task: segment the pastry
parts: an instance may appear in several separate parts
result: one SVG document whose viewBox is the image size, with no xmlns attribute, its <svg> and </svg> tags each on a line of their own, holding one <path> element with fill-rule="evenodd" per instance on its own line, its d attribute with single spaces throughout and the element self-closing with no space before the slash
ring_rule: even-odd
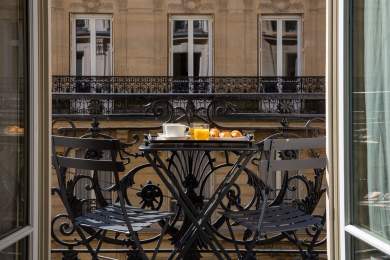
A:
<svg viewBox="0 0 390 260">
<path fill-rule="evenodd" d="M 237 130 L 233 130 L 231 133 L 231 136 L 234 137 L 242 137 L 243 136 L 241 132 Z"/>
<path fill-rule="evenodd" d="M 219 136 L 219 137 L 224 138 L 228 138 L 232 137 L 231 132 L 227 131 L 224 131 L 220 133 Z"/>
<path fill-rule="evenodd" d="M 210 130 L 210 137 L 219 137 L 220 136 L 220 132 L 217 128 L 213 128 L 211 129 Z"/>
</svg>

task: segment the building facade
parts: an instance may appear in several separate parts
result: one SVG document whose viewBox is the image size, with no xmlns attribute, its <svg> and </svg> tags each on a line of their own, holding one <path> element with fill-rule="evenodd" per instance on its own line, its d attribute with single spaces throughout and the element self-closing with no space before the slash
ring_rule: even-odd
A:
<svg viewBox="0 0 390 260">
<path fill-rule="evenodd" d="M 65 0 L 51 0 L 51 68 L 53 76 L 156 76 L 191 77 L 246 77 L 247 82 L 252 82 L 248 77 L 259 76 L 282 77 L 325 76 L 326 9 L 324 0 L 283 0 L 279 1 L 265 0 Z M 123 117 L 122 120 L 102 120 L 100 125 L 104 128 L 117 127 L 123 129 L 110 131 L 110 135 L 126 143 L 132 143 L 133 134 L 144 134 L 133 129 L 123 130 L 132 127 L 157 127 L 160 122 L 143 120 L 138 121 Z M 258 122 L 246 120 L 234 123 L 232 127 L 267 125 L 271 129 L 277 129 L 280 125 L 279 121 Z M 253 191 L 247 188 L 248 181 L 244 175 L 236 182 L 243 188 L 242 200 L 248 202 L 253 196 Z M 57 196 L 52 196 L 52 217 L 63 211 L 62 205 Z M 205 192 L 210 194 L 222 177 L 217 174 L 211 178 Z M 142 177 L 163 186 L 151 170 L 144 170 Z M 83 130 L 90 128 L 90 119 L 75 121 L 77 126 Z M 165 199 L 162 209 L 174 209 L 176 201 Z M 270 131 L 255 132 L 259 141 L 274 132 Z M 281 189 L 282 177 L 278 175 L 272 182 L 276 189 Z M 144 163 L 142 158 L 131 162 L 127 170 Z M 324 198 L 317 209 L 320 215 L 325 212 Z M 305 195 L 305 191 L 300 188 L 290 199 Z M 266 111 L 264 102 L 255 112 Z M 107 109 L 106 115 L 118 113 L 115 108 L 111 110 Z M 52 174 L 52 186 L 57 187 L 56 177 Z M 91 111 L 89 108 L 82 111 L 80 118 Z M 53 118 L 59 114 L 53 104 Z M 111 92 L 116 93 L 114 84 L 110 84 Z M 257 80 L 247 86 L 257 87 Z M 214 89 L 225 83 L 218 84 L 214 81 Z M 277 105 L 272 105 L 271 112 L 275 112 Z M 83 99 L 79 104 L 88 107 Z M 56 83 L 53 83 L 53 93 L 55 94 Z M 76 82 L 74 90 L 80 92 Z M 321 121 L 318 125 L 323 128 L 325 124 Z M 304 123 L 302 119 L 298 125 L 303 127 Z M 161 82 L 157 81 L 155 85 L 160 87 Z M 53 243 L 53 248 L 58 248 L 58 244 Z M 52 254 L 59 259 L 61 254 Z M 130 196 L 137 198 L 134 191 Z M 222 156 L 218 156 L 219 161 L 223 160 Z M 111 180 L 99 180 L 107 183 Z"/>
<path fill-rule="evenodd" d="M 70 75 L 173 76 L 323 76 L 325 72 L 325 0 L 286 0 L 280 1 L 260 0 L 81 0 L 53 0 L 51 4 L 52 60 L 52 75 Z"/>
<path fill-rule="evenodd" d="M 4 0 L 0 6 L 0 30 L 1 36 L 0 74 L 1 118 L 15 117 L 12 123 L 15 127 L 5 128 L 1 136 L 2 150 L 0 164 L 2 168 L 1 183 L 2 191 L 0 249 L 0 259 L 56 259 L 50 253 L 50 178 L 51 164 L 50 147 L 51 119 L 50 70 L 55 74 L 71 74 L 70 12 L 85 15 L 100 15 L 113 20 L 109 27 L 106 22 L 90 22 L 94 27 L 104 31 L 112 27 L 112 67 L 106 66 L 103 57 L 103 66 L 86 66 L 81 57 L 98 60 L 97 54 L 82 53 L 88 44 L 81 45 L 74 57 L 80 61 L 78 67 L 73 63 L 75 71 L 80 68 L 115 74 L 144 74 L 143 68 L 147 68 L 148 75 L 169 75 L 169 16 L 193 14 L 197 11 L 212 18 L 213 27 L 200 23 L 203 27 L 216 32 L 220 11 L 229 23 L 218 24 L 219 28 L 235 33 L 219 39 L 214 32 L 212 55 L 213 75 L 230 74 L 258 74 L 261 69 L 259 59 L 259 18 L 260 14 L 274 15 L 278 10 L 284 15 L 298 16 L 302 23 L 302 57 L 301 71 L 308 75 L 316 72 L 307 69 L 324 70 L 318 57 L 323 57 L 325 52 L 321 39 L 325 34 L 310 38 L 306 35 L 315 25 L 302 10 L 311 10 L 311 16 L 324 21 L 324 7 L 317 8 L 315 1 L 268 1 L 261 2 L 232 0 L 228 1 L 154 2 L 142 0 L 128 2 L 124 1 L 56 1 L 51 3 L 47 0 Z M 328 259 L 387 259 L 390 254 L 389 217 L 389 170 L 388 135 L 390 98 L 388 94 L 389 56 L 389 21 L 390 4 L 389 0 L 327 0 L 327 94 L 328 184 L 327 215 Z M 152 10 L 157 10 L 161 19 L 151 23 L 148 39 L 130 34 L 121 33 L 118 26 L 134 33 L 138 27 L 147 26 L 146 19 L 139 20 L 145 12 L 151 17 Z M 160 34 L 165 36 L 157 48 L 151 47 L 153 55 L 143 53 L 140 45 Z M 96 42 L 107 43 L 107 33 L 97 33 L 95 28 L 94 36 L 98 35 L 103 39 L 89 41 L 96 53 Z M 6 143 L 26 152 L 16 159 L 14 153 L 9 153 Z M 279 19 L 273 26 L 277 32 L 276 43 L 283 33 Z M 273 71 L 283 72 L 283 65 L 273 66 Z M 194 32 L 194 22 L 188 22 L 188 31 Z M 241 26 L 249 18 L 251 26 Z M 275 60 L 284 59 L 280 51 Z M 316 57 L 307 55 L 309 48 Z M 188 47 L 194 45 L 194 35 Z M 80 27 L 85 27 L 86 22 L 80 22 Z M 248 51 L 247 44 L 255 48 Z M 197 66 L 192 63 L 192 73 Z M 53 53 L 49 53 L 51 41 Z M 115 40 L 117 36 L 125 41 Z M 127 23 L 128 19 L 137 23 Z M 323 26 L 318 22 L 317 29 Z M 256 36 L 247 32 L 254 31 Z"/>
</svg>

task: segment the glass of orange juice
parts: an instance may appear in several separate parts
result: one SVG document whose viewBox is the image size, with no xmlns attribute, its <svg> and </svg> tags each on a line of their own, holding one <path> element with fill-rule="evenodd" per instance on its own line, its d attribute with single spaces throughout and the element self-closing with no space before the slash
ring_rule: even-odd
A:
<svg viewBox="0 0 390 260">
<path fill-rule="evenodd" d="M 195 123 L 191 125 L 193 139 L 198 140 L 209 140 L 209 136 L 210 134 L 209 129 L 209 125 L 204 123 Z"/>
</svg>

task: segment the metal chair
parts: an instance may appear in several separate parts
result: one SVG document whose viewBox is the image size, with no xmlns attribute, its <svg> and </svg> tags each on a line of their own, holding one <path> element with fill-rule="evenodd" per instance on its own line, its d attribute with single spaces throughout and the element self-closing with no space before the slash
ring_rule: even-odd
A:
<svg viewBox="0 0 390 260">
<path fill-rule="evenodd" d="M 116 234 L 124 234 L 128 240 L 128 245 L 132 247 L 128 255 L 128 259 L 148 259 L 140 243 L 137 232 L 149 227 L 154 223 L 165 221 L 159 240 L 153 254 L 152 259 L 155 259 L 169 222 L 168 220 L 173 214 L 169 212 L 162 212 L 142 209 L 128 205 L 125 200 L 122 188 L 126 186 L 125 180 L 119 178 L 119 173 L 124 171 L 124 167 L 123 162 L 116 160 L 118 156 L 120 148 L 120 141 L 112 139 L 78 138 L 72 137 L 52 136 L 52 148 L 53 154 L 52 159 L 57 175 L 59 187 L 58 191 L 69 217 L 76 231 L 94 260 L 98 259 L 104 236 L 109 232 L 113 232 Z M 85 175 L 78 175 L 69 181 L 69 169 L 83 170 L 92 171 L 96 174 L 113 174 L 115 183 L 104 191 L 117 192 L 119 203 L 108 203 L 100 198 L 101 187 L 95 183 L 91 176 Z M 81 179 L 90 179 L 92 187 L 87 188 L 96 192 L 96 207 L 87 211 L 82 210 L 83 200 L 74 197 L 73 192 L 69 190 L 69 182 L 72 182 L 72 188 Z M 71 156 L 71 151 L 77 149 L 85 151 L 84 157 L 79 157 Z M 104 151 L 109 152 L 111 159 L 101 160 L 99 156 Z M 97 240 L 97 247 L 92 249 L 91 242 Z M 64 148 L 63 153 L 60 154 L 60 148 Z"/>
<path fill-rule="evenodd" d="M 275 205 L 268 201 L 270 192 L 269 183 L 269 176 L 279 171 L 287 171 L 299 173 L 302 170 L 307 170 L 324 171 L 326 166 L 326 157 L 322 157 L 316 152 L 314 158 L 308 158 L 300 159 L 299 156 L 293 157 L 286 160 L 279 157 L 280 152 L 320 149 L 325 149 L 325 137 L 316 137 L 314 138 L 298 138 L 276 139 L 269 138 L 260 143 L 260 150 L 259 171 L 265 174 L 264 180 L 265 186 L 261 191 L 262 201 L 256 210 L 252 210 L 235 212 L 232 211 L 223 213 L 226 217 L 243 226 L 254 233 L 255 237 L 251 245 L 247 248 L 247 252 L 245 256 L 241 255 L 237 246 L 236 249 L 239 259 L 256 259 L 255 254 L 251 252 L 257 241 L 267 234 L 278 232 L 282 233 L 289 241 L 294 243 L 298 248 L 301 255 L 302 259 L 316 259 L 317 255 L 313 251 L 313 247 L 318 239 L 323 226 L 323 220 L 319 217 L 313 216 L 311 212 L 304 211 L 292 205 L 283 204 Z M 307 247 L 306 251 L 303 247 L 304 243 L 296 236 L 296 231 L 306 229 L 312 227 L 316 231 Z M 235 238 L 229 220 L 228 225 L 231 236 Z"/>
</svg>

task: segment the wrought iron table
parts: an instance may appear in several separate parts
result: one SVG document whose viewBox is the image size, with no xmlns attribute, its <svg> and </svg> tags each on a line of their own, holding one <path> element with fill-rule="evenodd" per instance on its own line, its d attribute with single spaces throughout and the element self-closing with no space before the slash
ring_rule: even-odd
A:
<svg viewBox="0 0 390 260">
<path fill-rule="evenodd" d="M 177 253 L 177 259 L 187 258 L 190 259 L 198 258 L 199 254 L 193 253 L 199 248 L 209 248 L 220 259 L 231 259 L 217 238 L 210 221 L 211 216 L 215 211 L 239 176 L 258 149 L 250 137 L 239 140 L 207 140 L 202 141 L 188 140 L 160 140 L 155 137 L 147 136 L 145 139 L 145 144 L 140 146 L 140 150 L 144 152 L 145 157 L 150 163 L 163 182 L 182 208 L 184 215 L 191 223 L 182 234 L 175 244 L 175 248 L 168 259 L 173 259 Z M 195 181 L 197 172 L 202 170 L 201 162 L 201 158 L 205 158 L 212 152 L 218 151 L 236 153 L 238 156 L 235 162 L 227 173 L 225 177 L 215 190 L 207 202 L 199 204 L 194 200 L 190 189 L 186 189 L 179 178 L 170 169 L 161 157 L 161 152 L 167 152 L 172 154 L 171 159 L 175 154 L 178 158 L 181 156 L 182 164 L 188 164 L 191 169 L 191 174 L 187 176 L 185 182 Z"/>
</svg>

